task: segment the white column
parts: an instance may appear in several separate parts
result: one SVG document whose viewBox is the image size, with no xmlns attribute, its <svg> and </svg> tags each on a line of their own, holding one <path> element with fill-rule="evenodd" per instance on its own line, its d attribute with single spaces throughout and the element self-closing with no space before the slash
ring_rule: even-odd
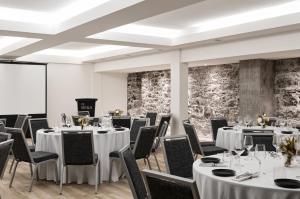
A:
<svg viewBox="0 0 300 199">
<path fill-rule="evenodd" d="M 182 120 L 189 118 L 188 117 L 188 68 L 187 63 L 181 63 L 181 51 L 176 51 L 172 56 L 170 68 L 171 68 L 171 108 L 172 118 L 171 131 L 171 135 L 174 135 L 185 134 L 183 129 Z"/>
</svg>

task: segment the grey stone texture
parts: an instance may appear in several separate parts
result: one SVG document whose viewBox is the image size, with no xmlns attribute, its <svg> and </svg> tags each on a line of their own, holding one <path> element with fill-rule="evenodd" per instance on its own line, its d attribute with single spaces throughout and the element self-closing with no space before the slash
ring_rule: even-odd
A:
<svg viewBox="0 0 300 199">
<path fill-rule="evenodd" d="M 299 123 L 300 121 L 300 58 L 292 58 L 294 59 L 275 60 L 275 68 L 274 91 L 274 101 L 275 107 L 276 113 L 275 111 L 276 116 L 285 120 L 290 120 L 290 122 L 294 122 Z"/>
</svg>

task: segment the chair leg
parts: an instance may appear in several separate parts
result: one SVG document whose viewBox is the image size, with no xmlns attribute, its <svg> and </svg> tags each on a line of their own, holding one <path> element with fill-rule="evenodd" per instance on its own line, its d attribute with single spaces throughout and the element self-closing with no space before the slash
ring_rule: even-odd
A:
<svg viewBox="0 0 300 199">
<path fill-rule="evenodd" d="M 60 180 L 60 193 L 59 193 L 61 196 L 62 192 L 63 181 L 64 171 L 64 165 L 61 166 Z"/>
<path fill-rule="evenodd" d="M 14 167 L 12 175 L 10 181 L 9 188 L 13 187 L 12 186 L 13 181 L 15 176 L 16 170 L 17 167 L 19 162 L 17 160 L 16 163 L 15 162 Z"/>
<path fill-rule="evenodd" d="M 69 177 L 68 172 L 69 174 L 68 170 L 68 166 L 66 164 L 65 168 L 66 172 L 66 184 L 68 184 L 68 178 L 69 180 L 68 175 Z"/>
<path fill-rule="evenodd" d="M 99 161 L 98 161 L 95 167 L 95 174 L 96 172 L 95 179 L 95 193 L 96 195 L 98 191 L 99 177 Z"/>
<path fill-rule="evenodd" d="M 33 168 L 31 163 L 29 164 L 30 168 L 30 175 L 32 178 L 33 174 Z"/>
<path fill-rule="evenodd" d="M 9 171 L 10 174 L 14 165 L 15 160 L 14 155 L 12 161 Z"/>
<path fill-rule="evenodd" d="M 156 153 L 153 153 L 157 166 L 159 171 L 161 171 L 158 161 L 156 155 Z"/>
<path fill-rule="evenodd" d="M 111 157 L 110 161 L 110 165 L 109 176 L 109 183 L 113 182 L 112 181 L 112 171 L 113 161 L 114 161 Z"/>
<path fill-rule="evenodd" d="M 35 165 L 34 171 L 32 176 L 31 177 L 31 182 L 29 188 L 29 190 L 27 191 L 31 192 L 32 190 L 32 189 L 34 178 L 37 173 L 38 165 Z"/>
<path fill-rule="evenodd" d="M 146 158 L 148 165 L 149 169 L 152 170 L 152 168 L 150 162 L 148 158 Z"/>
<path fill-rule="evenodd" d="M 54 161 L 55 167 L 56 180 L 56 184 L 58 184 L 59 180 L 58 174 L 58 170 L 57 161 Z"/>
</svg>

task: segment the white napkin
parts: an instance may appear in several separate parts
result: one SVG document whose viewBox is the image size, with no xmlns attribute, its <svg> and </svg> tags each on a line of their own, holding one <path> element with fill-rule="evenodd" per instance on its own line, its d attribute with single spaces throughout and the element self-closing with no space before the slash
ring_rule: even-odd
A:
<svg viewBox="0 0 300 199">
<path fill-rule="evenodd" d="M 245 173 L 238 175 L 233 178 L 234 181 L 239 181 L 239 182 L 254 178 L 259 177 L 259 172 L 249 173 L 251 172 L 245 172 Z"/>
</svg>

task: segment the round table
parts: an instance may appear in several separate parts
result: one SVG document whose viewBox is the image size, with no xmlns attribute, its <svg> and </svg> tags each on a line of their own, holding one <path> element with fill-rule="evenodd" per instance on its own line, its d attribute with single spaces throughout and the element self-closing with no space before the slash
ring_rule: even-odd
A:
<svg viewBox="0 0 300 199">
<path fill-rule="evenodd" d="M 203 166 L 200 160 L 195 161 L 193 165 L 193 170 L 194 180 L 196 181 L 199 192 L 201 198 L 210 199 L 270 199 L 300 199 L 300 189 L 289 189 L 278 187 L 274 182 L 274 167 L 278 168 L 283 169 L 286 173 L 287 178 L 294 179 L 298 179 L 295 177 L 300 175 L 300 165 L 292 166 L 291 168 L 287 168 L 283 167 L 283 158 L 273 158 L 268 155 L 265 159 L 261 157 L 262 165 L 261 170 L 261 174 L 259 177 L 240 182 L 234 181 L 232 177 L 220 177 L 212 175 L 212 170 L 218 168 L 227 168 L 225 167 L 217 167 Z M 253 172 L 258 171 L 259 166 L 258 162 L 253 158 L 251 159 L 243 157 L 241 159 L 241 164 L 243 165 L 241 170 L 237 169 L 238 170 L 237 174 L 240 174 L 246 171 Z M 229 165 L 229 160 L 225 160 L 223 164 L 225 165 Z M 222 158 L 222 155 L 218 155 L 217 157 Z"/>
<path fill-rule="evenodd" d="M 243 138 L 243 129 L 254 130 L 272 130 L 277 139 L 278 140 L 283 137 L 290 136 L 296 136 L 297 139 L 300 139 L 300 134 L 298 130 L 298 129 L 286 127 L 276 127 L 268 126 L 264 128 L 263 128 L 259 126 L 247 127 L 238 127 L 236 126 L 228 130 L 228 127 L 219 128 L 216 140 L 216 146 L 228 149 L 229 150 L 234 150 L 236 144 L 240 142 L 240 147 L 242 146 Z M 294 133 L 292 134 L 284 134 L 280 133 L 283 131 L 291 131 Z M 235 141 L 239 139 L 239 142 Z"/>
<path fill-rule="evenodd" d="M 117 151 L 130 144 L 129 128 L 123 131 L 116 131 L 112 128 L 108 129 L 99 128 L 95 127 L 86 127 L 85 130 L 93 130 L 94 146 L 95 151 L 100 159 L 101 171 L 101 181 L 108 181 L 109 177 L 109 167 L 110 169 L 109 153 L 113 151 Z M 73 127 L 69 128 L 56 128 L 54 132 L 45 133 L 43 130 L 38 130 L 36 137 L 36 151 L 44 151 L 56 153 L 59 155 L 59 174 L 61 169 L 60 167 L 61 165 L 60 160 L 62 156 L 62 152 L 61 133 L 62 130 L 80 130 L 80 127 Z M 68 182 L 76 182 L 80 184 L 87 182 L 88 184 L 93 185 L 95 184 L 95 169 L 92 170 L 93 166 L 68 166 Z M 42 165 L 39 170 L 39 177 L 42 179 L 55 180 L 55 170 L 54 166 L 50 164 Z M 113 164 L 112 175 L 112 180 L 117 181 L 119 176 L 121 173 L 121 163 L 117 164 Z M 96 132 L 100 130 L 108 130 L 108 133 L 102 135 Z"/>
</svg>

